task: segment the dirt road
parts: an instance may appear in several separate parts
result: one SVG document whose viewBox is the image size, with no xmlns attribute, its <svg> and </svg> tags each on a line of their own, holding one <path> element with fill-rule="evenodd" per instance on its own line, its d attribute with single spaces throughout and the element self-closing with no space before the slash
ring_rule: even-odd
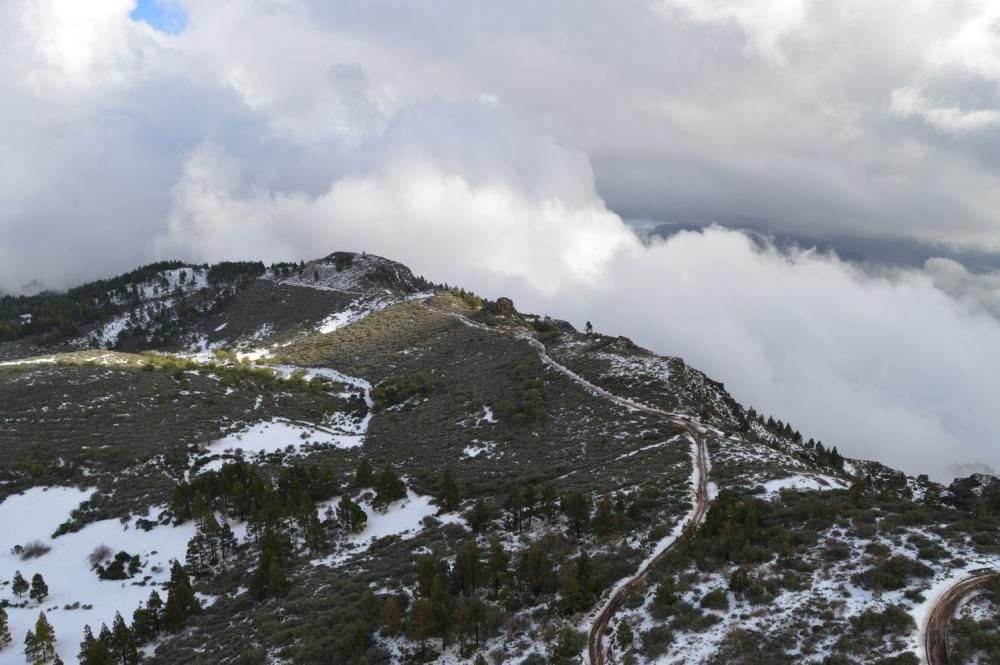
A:
<svg viewBox="0 0 1000 665">
<path fill-rule="evenodd" d="M 929 611 L 924 630 L 923 646 L 924 650 L 924 662 L 928 665 L 945 665 L 949 664 L 947 634 L 948 626 L 955 612 L 964 599 L 980 591 L 1000 576 L 997 571 L 986 570 L 973 574 L 958 582 L 941 594 Z"/>
<path fill-rule="evenodd" d="M 703 431 L 695 421 L 616 395 L 588 381 L 550 357 L 543 343 L 519 330 L 487 326 L 470 320 L 460 314 L 432 308 L 437 312 L 452 316 L 467 326 L 487 331 L 511 334 L 525 341 L 537 350 L 543 362 L 593 393 L 626 408 L 653 415 L 682 428 L 696 445 L 697 451 L 694 461 L 697 470 L 698 484 L 693 490 L 694 507 L 687 517 L 687 522 L 677 538 L 668 542 L 645 563 L 633 576 L 617 587 L 596 617 L 589 632 L 588 641 L 588 653 L 590 665 L 603 665 L 605 657 L 603 640 L 605 632 L 615 613 L 635 589 L 643 585 L 654 565 L 675 548 L 678 544 L 691 536 L 703 520 L 709 505 L 708 482 L 708 453 Z"/>
</svg>

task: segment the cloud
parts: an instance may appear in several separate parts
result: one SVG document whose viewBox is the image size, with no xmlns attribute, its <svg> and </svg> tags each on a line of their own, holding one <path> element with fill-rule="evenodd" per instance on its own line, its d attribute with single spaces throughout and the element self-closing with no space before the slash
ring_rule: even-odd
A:
<svg viewBox="0 0 1000 665">
<path fill-rule="evenodd" d="M 989 128 L 1000 123 L 1000 112 L 992 109 L 981 109 L 965 110 L 957 107 L 937 104 L 927 98 L 918 90 L 912 87 L 905 87 L 894 90 L 891 97 L 891 111 L 901 117 L 918 117 L 933 126 L 945 132 L 961 133 Z"/>
</svg>

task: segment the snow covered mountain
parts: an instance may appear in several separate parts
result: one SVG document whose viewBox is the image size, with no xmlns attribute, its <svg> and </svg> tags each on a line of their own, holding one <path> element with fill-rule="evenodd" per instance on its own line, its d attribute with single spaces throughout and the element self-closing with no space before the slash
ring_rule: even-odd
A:
<svg viewBox="0 0 1000 665">
<path fill-rule="evenodd" d="M 398 263 L 371 255 L 339 252 L 309 263 L 265 265 L 250 261 L 206 266 L 167 261 L 59 294 L 0 298 L 0 663 L 48 661 L 184 663 L 847 663 L 994 662 L 999 653 L 991 622 L 1000 610 L 1000 585 L 993 583 L 999 550 L 1000 481 L 979 475 L 945 488 L 869 461 L 851 460 L 780 420 L 738 405 L 721 385 L 677 358 L 659 356 L 627 340 L 516 311 L 515 304 L 429 283 Z"/>
</svg>

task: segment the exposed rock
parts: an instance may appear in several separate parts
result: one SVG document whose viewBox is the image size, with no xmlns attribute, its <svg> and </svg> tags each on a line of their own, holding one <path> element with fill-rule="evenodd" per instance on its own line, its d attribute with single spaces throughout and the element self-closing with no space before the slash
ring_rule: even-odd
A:
<svg viewBox="0 0 1000 665">
<path fill-rule="evenodd" d="M 512 318 L 517 318 L 521 316 L 516 309 L 511 299 L 506 297 L 501 297 L 488 304 L 487 311 L 496 316 L 500 316 Z"/>
<path fill-rule="evenodd" d="M 972 509 L 979 498 L 986 498 L 1000 491 L 1000 479 L 991 475 L 977 473 L 963 478 L 957 478 L 950 484 L 944 497 L 944 501 L 959 508 L 968 510 Z"/>
</svg>

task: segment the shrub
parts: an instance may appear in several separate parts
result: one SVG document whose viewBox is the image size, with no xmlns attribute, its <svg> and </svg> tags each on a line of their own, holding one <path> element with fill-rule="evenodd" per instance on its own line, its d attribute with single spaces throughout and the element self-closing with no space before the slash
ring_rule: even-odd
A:
<svg viewBox="0 0 1000 665">
<path fill-rule="evenodd" d="M 21 548 L 20 555 L 21 560 L 25 561 L 43 556 L 51 550 L 50 546 L 38 540 L 26 544 Z"/>
</svg>

